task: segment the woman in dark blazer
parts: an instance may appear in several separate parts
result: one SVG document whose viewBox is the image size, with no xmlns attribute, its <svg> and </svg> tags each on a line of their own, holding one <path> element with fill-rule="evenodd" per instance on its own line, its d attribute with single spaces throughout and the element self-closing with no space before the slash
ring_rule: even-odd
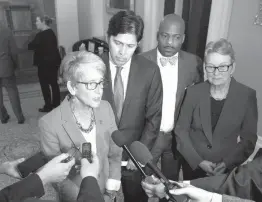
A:
<svg viewBox="0 0 262 202">
<path fill-rule="evenodd" d="M 207 81 L 189 88 L 186 95 L 175 130 L 175 136 L 177 143 L 177 148 L 184 158 L 183 169 L 184 175 L 187 180 L 203 177 L 207 175 L 215 175 L 226 172 L 243 163 L 250 156 L 254 149 L 257 138 L 257 126 L 258 116 L 256 91 L 236 81 L 232 76 L 236 65 L 234 51 L 230 42 L 224 39 L 220 39 L 207 45 L 205 53 L 205 70 Z"/>
<path fill-rule="evenodd" d="M 117 128 L 113 111 L 110 105 L 107 101 L 101 101 L 103 90 L 106 84 L 104 79 L 105 71 L 105 65 L 99 57 L 89 52 L 83 51 L 81 52 L 74 52 L 66 55 L 62 62 L 61 69 L 62 77 L 70 94 L 65 98 L 61 105 L 44 116 L 39 121 L 39 125 L 41 132 L 41 148 L 45 155 L 51 158 L 58 155 L 62 152 L 70 152 L 73 150 L 72 154 L 76 159 L 77 163 L 81 154 L 81 147 L 83 143 L 90 142 L 92 151 L 98 155 L 100 166 L 98 181 L 101 191 L 107 199 L 116 193 L 120 187 L 121 169 L 122 149 L 113 142 L 111 135 Z M 72 169 L 67 179 L 55 186 L 59 193 L 60 202 L 72 202 L 76 201 L 81 182 L 81 178 L 77 169 Z"/>
<path fill-rule="evenodd" d="M 53 21 L 47 16 L 42 17 L 36 17 L 36 25 L 40 32 L 38 32 L 32 41 L 28 45 L 28 49 L 34 51 L 34 65 L 38 67 L 38 75 L 41 88 L 45 103 L 44 107 L 39 109 L 40 112 L 48 112 L 60 105 L 60 92 L 59 87 L 57 81 L 58 77 L 58 71 L 61 61 L 60 55 L 59 53 L 57 39 L 54 32 L 49 26 Z M 51 86 L 51 91 L 49 90 Z"/>
</svg>

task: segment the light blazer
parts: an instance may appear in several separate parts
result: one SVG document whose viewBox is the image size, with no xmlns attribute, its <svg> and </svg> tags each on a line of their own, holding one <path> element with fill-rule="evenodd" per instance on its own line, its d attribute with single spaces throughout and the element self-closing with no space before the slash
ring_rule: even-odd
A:
<svg viewBox="0 0 262 202">
<path fill-rule="evenodd" d="M 201 59 L 197 56 L 187 52 L 183 51 L 179 51 L 178 64 L 178 80 L 176 98 L 175 119 L 175 124 L 178 117 L 180 110 L 181 104 L 182 104 L 186 89 L 190 86 L 199 83 L 203 81 L 203 65 Z M 157 65 L 157 48 L 156 48 L 146 52 L 142 53 L 141 55 L 148 59 L 152 61 Z"/>
<path fill-rule="evenodd" d="M 212 134 L 211 117 L 210 84 L 207 81 L 203 83 L 190 87 L 187 92 L 175 130 L 175 134 L 177 141 L 177 148 L 189 164 L 195 170 L 201 161 L 206 160 L 216 163 L 224 161 L 228 169 L 231 169 L 241 164 L 250 156 L 254 149 L 257 138 L 257 123 L 258 119 L 256 91 L 244 85 L 239 83 L 233 78 L 232 78 L 228 94 L 215 129 Z M 240 136 L 240 142 L 237 141 Z"/>
<path fill-rule="evenodd" d="M 68 99 L 66 97 L 59 107 L 42 117 L 39 121 L 39 125 L 41 132 L 41 147 L 44 153 L 49 157 L 53 157 L 59 155 L 60 153 L 68 151 L 72 146 L 72 140 L 73 141 L 76 146 L 80 146 L 86 141 L 75 123 Z M 99 159 L 100 167 L 100 174 L 98 180 L 99 185 L 102 192 L 103 193 L 105 186 L 105 184 L 108 178 L 113 179 L 120 180 L 121 176 L 121 167 L 122 149 L 117 146 L 116 145 L 111 138 L 111 135 L 113 131 L 117 130 L 114 118 L 113 112 L 109 103 L 105 101 L 101 101 L 100 106 L 94 109 L 94 112 L 96 124 L 96 140 L 97 154 Z M 79 187 L 81 182 L 81 178 L 77 177 L 73 179 Z"/>
<path fill-rule="evenodd" d="M 253 160 L 244 165 L 239 166 L 239 167 L 232 170 L 229 174 L 225 174 L 216 176 L 201 178 L 193 180 L 190 183 L 195 186 L 209 191 L 233 196 L 237 196 L 241 198 L 250 199 L 256 201 L 260 201 L 262 197 L 262 149 L 259 149 Z"/>
<path fill-rule="evenodd" d="M 152 62 L 139 55 L 134 55 L 131 60 L 131 63 L 126 93 L 121 117 L 119 121 L 117 119 L 119 130 L 134 130 L 134 133 L 126 133 L 125 135 L 127 139 L 128 144 L 134 141 L 140 141 L 145 144 L 150 150 L 159 132 L 162 112 L 162 84 L 160 72 L 158 66 Z M 103 54 L 102 58 L 107 67 L 106 78 L 109 82 L 109 86 L 104 89 L 103 99 L 108 101 L 111 105 L 115 114 L 116 114 L 116 110 L 114 100 L 112 86 L 112 82 L 111 73 L 109 65 L 109 59 L 108 54 Z"/>
<path fill-rule="evenodd" d="M 8 28 L 5 28 L 0 25 L 1 26 L 0 29 L 0 78 L 9 77 L 13 75 L 15 70 L 18 66 L 18 58 L 17 51 L 18 51 L 13 34 L 12 33 Z"/>
</svg>

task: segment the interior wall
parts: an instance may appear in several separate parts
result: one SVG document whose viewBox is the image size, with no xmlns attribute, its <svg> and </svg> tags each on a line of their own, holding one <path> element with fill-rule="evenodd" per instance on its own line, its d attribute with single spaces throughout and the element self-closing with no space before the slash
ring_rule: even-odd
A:
<svg viewBox="0 0 262 202">
<path fill-rule="evenodd" d="M 103 0 L 78 0 L 78 9 L 79 29 L 79 33 L 80 39 L 87 39 L 96 36 L 96 37 L 100 37 L 105 35 L 104 26 L 105 4 L 104 6 L 105 1 Z"/>
<path fill-rule="evenodd" d="M 262 81 L 261 77 L 262 73 L 262 59 L 261 55 L 262 51 L 262 26 L 254 25 L 254 18 L 258 11 L 259 1 L 234 0 L 233 7 L 229 29 L 229 34 L 228 38 L 232 43 L 234 49 L 236 53 L 236 71 L 234 75 L 237 80 L 255 89 L 257 93 L 259 112 L 258 131 L 258 135 L 262 136 L 262 121 L 261 117 L 262 111 Z"/>
<path fill-rule="evenodd" d="M 72 47 L 75 42 L 79 40 L 79 33 L 78 12 L 78 2 L 74 0 L 57 0 L 55 1 L 56 9 L 56 16 L 57 30 L 57 34 L 59 45 L 60 45 L 64 46 L 67 52 L 72 51 Z"/>
</svg>

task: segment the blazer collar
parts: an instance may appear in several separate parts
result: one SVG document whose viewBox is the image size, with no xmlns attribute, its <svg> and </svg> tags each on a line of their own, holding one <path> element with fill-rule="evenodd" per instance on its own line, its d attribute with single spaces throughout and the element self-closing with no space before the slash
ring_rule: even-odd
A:
<svg viewBox="0 0 262 202">
<path fill-rule="evenodd" d="M 237 108 L 240 106 L 235 104 L 236 100 L 238 100 L 242 98 L 238 98 L 240 94 L 241 93 L 238 93 L 237 81 L 233 78 L 231 78 L 231 80 L 229 90 L 223 107 L 221 113 L 214 131 L 213 136 L 216 136 L 217 132 L 219 136 L 219 134 L 224 126 L 227 125 L 228 121 L 228 120 L 232 120 L 230 118 L 231 116 L 235 116 L 235 112 L 239 110 Z"/>
<path fill-rule="evenodd" d="M 210 93 L 210 85 L 206 80 L 204 87 L 204 92 L 202 98 L 200 102 L 200 117 L 202 124 L 204 132 L 209 142 L 212 143 L 212 133 L 211 116 L 211 110 Z"/>
<path fill-rule="evenodd" d="M 80 130 L 77 126 L 71 108 L 70 103 L 68 99 L 68 95 L 66 97 L 62 103 L 61 102 L 60 109 L 61 115 L 62 125 L 69 138 L 72 142 L 72 145 L 74 145 L 81 148 L 83 143 L 86 142 L 86 141 Z M 101 129 L 103 124 L 102 115 L 101 109 L 99 107 L 94 109 L 94 113 L 96 124 L 96 139 L 97 155 L 100 156 L 101 146 L 99 143 L 100 141 L 101 143 L 102 133 Z"/>
<path fill-rule="evenodd" d="M 227 125 L 227 120 L 231 119 L 227 117 L 229 117 L 235 114 L 236 109 L 237 105 L 235 105 L 236 98 L 239 96 L 237 88 L 237 84 L 236 80 L 232 77 L 229 89 L 228 94 L 221 112 L 217 123 L 214 132 L 212 133 L 211 115 L 211 111 L 210 90 L 210 84 L 206 80 L 204 87 L 204 91 L 200 104 L 200 115 L 203 128 L 205 134 L 210 143 L 212 143 L 212 138 L 217 134 L 221 133 L 222 128 L 226 125 Z"/>
</svg>

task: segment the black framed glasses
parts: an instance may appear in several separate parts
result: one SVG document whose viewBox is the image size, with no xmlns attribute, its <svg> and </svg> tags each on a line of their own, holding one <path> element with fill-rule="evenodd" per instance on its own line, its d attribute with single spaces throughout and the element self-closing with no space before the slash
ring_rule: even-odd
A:
<svg viewBox="0 0 262 202">
<path fill-rule="evenodd" d="M 229 70 L 229 66 L 230 68 L 233 64 L 233 63 L 228 65 L 224 65 L 216 66 L 206 65 L 205 68 L 208 73 L 212 73 L 215 72 L 216 68 L 219 72 L 227 72 Z"/>
<path fill-rule="evenodd" d="M 108 85 L 108 82 L 104 80 L 97 83 L 98 82 L 83 82 L 77 81 L 76 83 L 84 84 L 87 89 L 90 90 L 95 90 L 98 86 L 103 89 L 104 88 Z"/>
</svg>

